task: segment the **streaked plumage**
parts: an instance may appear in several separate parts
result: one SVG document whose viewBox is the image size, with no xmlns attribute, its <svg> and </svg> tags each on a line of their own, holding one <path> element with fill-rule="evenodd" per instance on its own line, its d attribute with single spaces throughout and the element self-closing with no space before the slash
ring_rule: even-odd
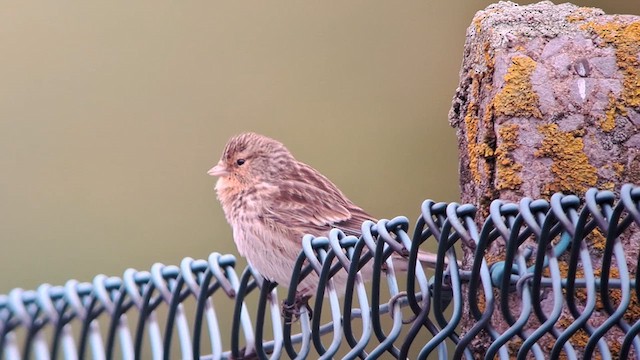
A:
<svg viewBox="0 0 640 360">
<path fill-rule="evenodd" d="M 219 178 L 215 188 L 227 220 L 232 227 L 234 240 L 241 255 L 263 276 L 284 286 L 288 285 L 295 261 L 301 249 L 301 240 L 304 235 L 326 236 L 332 228 L 340 229 L 349 235 L 359 235 L 362 222 L 375 219 L 349 200 L 331 181 L 310 166 L 296 160 L 283 144 L 273 139 L 254 133 L 244 133 L 231 138 L 227 144 L 220 160 L 208 173 Z M 309 276 L 298 286 L 298 293 L 302 296 L 312 295 L 317 285 L 317 276 Z M 425 254 L 427 261 L 434 261 L 433 254 Z M 334 281 L 341 282 L 345 276 L 337 276 Z M 338 283 L 337 288 L 343 287 Z"/>
</svg>

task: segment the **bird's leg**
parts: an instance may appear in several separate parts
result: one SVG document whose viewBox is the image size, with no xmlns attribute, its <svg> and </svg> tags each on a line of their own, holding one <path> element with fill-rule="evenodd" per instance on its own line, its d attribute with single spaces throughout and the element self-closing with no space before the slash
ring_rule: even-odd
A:
<svg viewBox="0 0 640 360">
<path fill-rule="evenodd" d="M 254 352 L 247 354 L 245 354 L 246 348 L 247 347 L 242 347 L 244 348 L 240 349 L 240 353 L 239 357 L 233 359 L 236 360 L 255 360 L 259 359 L 258 355 Z"/>
<path fill-rule="evenodd" d="M 302 295 L 299 293 L 297 293 L 293 303 L 289 303 L 285 300 L 282 305 L 282 316 L 290 323 L 298 321 L 301 313 L 300 309 L 304 305 L 309 315 L 309 319 L 312 319 L 313 315 L 312 309 L 308 302 L 311 297 L 310 295 Z"/>
<path fill-rule="evenodd" d="M 387 262 L 383 262 L 380 267 L 380 268 L 383 273 L 387 273 L 388 269 L 388 267 L 386 263 Z"/>
</svg>

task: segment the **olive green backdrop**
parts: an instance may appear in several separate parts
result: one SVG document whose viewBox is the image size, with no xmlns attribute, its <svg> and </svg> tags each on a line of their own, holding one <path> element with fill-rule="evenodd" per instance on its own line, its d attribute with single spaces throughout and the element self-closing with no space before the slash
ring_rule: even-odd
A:
<svg viewBox="0 0 640 360">
<path fill-rule="evenodd" d="M 354 201 L 380 218 L 406 214 L 414 222 L 424 198 L 453 202 L 458 199 L 456 139 L 446 117 L 457 83 L 465 31 L 474 13 L 491 1 L 431 1 L 221 2 L 79 2 L 3 2 L 0 19 L 0 294 L 16 287 L 32 289 L 42 282 L 61 284 L 71 278 L 89 282 L 95 274 L 120 275 L 127 268 L 148 269 L 155 261 L 174 265 L 184 257 L 205 258 L 210 252 L 237 253 L 213 189 L 215 181 L 204 173 L 215 164 L 228 137 L 249 129 L 284 141 L 295 155 L 327 175 Z M 638 1 L 600 1 L 600 6 L 610 13 L 640 13 Z M 575 1 L 582 6 L 599 6 L 596 1 Z"/>
</svg>

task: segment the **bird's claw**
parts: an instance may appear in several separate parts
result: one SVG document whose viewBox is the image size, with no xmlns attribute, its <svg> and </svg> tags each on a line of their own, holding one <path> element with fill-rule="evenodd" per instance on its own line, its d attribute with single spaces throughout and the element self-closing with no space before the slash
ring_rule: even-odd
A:
<svg viewBox="0 0 640 360">
<path fill-rule="evenodd" d="M 301 309 L 303 306 L 306 308 L 310 321 L 313 317 L 313 312 L 311 307 L 308 302 L 311 296 L 296 296 L 293 303 L 289 303 L 285 300 L 283 301 L 282 306 L 282 310 L 281 314 L 287 324 L 290 324 L 298 321 L 302 312 Z"/>
<path fill-rule="evenodd" d="M 244 347 L 239 351 L 239 355 L 238 357 L 234 357 L 233 360 L 255 360 L 259 359 L 258 355 L 254 352 L 248 353 L 245 354 L 246 350 L 246 347 Z"/>
</svg>

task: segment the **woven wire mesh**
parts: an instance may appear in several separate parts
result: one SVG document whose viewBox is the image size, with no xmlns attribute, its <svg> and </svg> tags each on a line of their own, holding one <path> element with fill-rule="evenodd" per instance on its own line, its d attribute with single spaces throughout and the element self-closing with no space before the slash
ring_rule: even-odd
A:
<svg viewBox="0 0 640 360">
<path fill-rule="evenodd" d="M 64 286 L 42 285 L 33 291 L 15 289 L 0 298 L 0 352 L 6 359 L 33 358 L 41 359 L 114 358 L 207 358 L 336 358 L 404 358 L 410 353 L 419 358 L 474 358 L 468 346 L 481 334 L 490 340 L 486 353 L 474 356 L 488 358 L 546 358 L 591 356 L 628 358 L 631 353 L 638 357 L 640 324 L 637 305 L 640 288 L 626 265 L 637 268 L 640 218 L 640 187 L 625 184 L 617 197 L 610 191 L 589 190 L 582 201 L 574 195 L 554 194 L 549 201 L 524 198 L 517 204 L 493 201 L 489 216 L 480 223 L 473 206 L 425 201 L 412 232 L 407 217 L 363 223 L 360 239 L 332 230 L 327 237 L 304 236 L 303 247 L 286 298 L 280 303 L 276 285 L 265 281 L 249 267 L 238 274 L 233 256 L 214 253 L 206 260 L 183 259 L 179 267 L 154 264 L 149 271 L 126 270 L 122 277 L 96 276 L 91 284 L 69 280 Z M 309 310 L 303 306 L 295 320 L 288 311 L 282 319 L 281 306 L 294 303 L 296 283 L 313 271 L 319 273 L 320 285 Z M 433 240 L 437 243 L 438 262 L 431 278 L 418 266 L 417 251 Z M 330 280 L 340 271 L 349 271 L 345 296 L 339 296 Z M 389 257 L 395 252 L 408 257 L 410 271 L 400 274 Z M 464 271 L 459 267 L 460 245 L 474 250 L 475 258 Z M 371 261 L 375 270 L 369 286 L 365 287 L 358 268 Z M 487 255 L 494 244 L 505 246 L 502 258 Z M 594 324 L 590 319 L 596 310 L 607 314 L 605 321 Z M 220 312 L 233 312 L 231 323 L 219 323 Z M 461 333 L 461 320 L 465 314 L 472 324 Z M 543 348 L 539 341 L 551 337 L 553 346 Z M 552 300 L 550 307 L 542 308 L 542 296 Z M 564 327 L 559 325 L 560 316 L 570 316 Z M 533 328 L 526 326 L 533 319 L 538 325 Z M 514 295 L 520 305 L 513 309 L 513 299 Z M 595 244 L 594 234 L 603 242 Z M 619 334 L 613 342 L 608 335 Z M 500 297 L 500 307 L 493 306 Z"/>
</svg>

